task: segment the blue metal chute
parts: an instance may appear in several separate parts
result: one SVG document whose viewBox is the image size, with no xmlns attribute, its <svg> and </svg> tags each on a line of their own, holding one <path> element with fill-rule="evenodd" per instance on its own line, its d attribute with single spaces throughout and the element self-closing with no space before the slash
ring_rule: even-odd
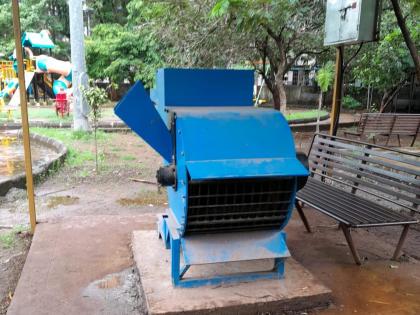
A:
<svg viewBox="0 0 420 315">
<path fill-rule="evenodd" d="M 119 117 L 134 131 L 142 138 L 168 162 L 172 161 L 172 142 L 171 135 L 164 122 L 152 103 L 148 94 L 145 90 L 141 82 L 137 82 L 129 91 L 123 99 L 119 102 L 115 108 L 115 114 Z"/>
<path fill-rule="evenodd" d="M 242 70 L 228 71 L 224 69 L 175 69 L 167 68 L 165 69 L 159 69 L 157 75 L 157 83 L 156 98 L 160 106 L 167 107 L 175 107 L 230 106 L 240 107 L 249 106 L 253 106 L 253 92 L 254 72 L 251 70 Z"/>
</svg>

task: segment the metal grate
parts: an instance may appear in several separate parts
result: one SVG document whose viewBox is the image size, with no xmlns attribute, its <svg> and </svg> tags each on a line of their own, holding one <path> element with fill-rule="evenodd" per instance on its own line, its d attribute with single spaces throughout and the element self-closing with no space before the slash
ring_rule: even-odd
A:
<svg viewBox="0 0 420 315">
<path fill-rule="evenodd" d="M 272 229 L 279 228 L 287 217 L 290 203 L 294 188 L 294 178 L 286 177 L 281 178 L 243 179 L 237 179 L 202 181 L 190 181 L 189 186 L 188 209 L 186 233 L 203 233 L 228 231 L 249 230 Z"/>
</svg>

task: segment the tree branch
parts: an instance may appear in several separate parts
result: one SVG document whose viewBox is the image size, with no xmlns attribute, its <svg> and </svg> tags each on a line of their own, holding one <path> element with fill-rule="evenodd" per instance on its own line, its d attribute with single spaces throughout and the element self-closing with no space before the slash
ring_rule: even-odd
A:
<svg viewBox="0 0 420 315">
<path fill-rule="evenodd" d="M 417 49 L 410 35 L 410 33 L 404 19 L 398 0 L 391 0 L 395 15 L 397 19 L 397 22 L 401 30 L 403 37 L 408 48 L 415 65 L 417 78 L 419 82 L 420 80 L 420 59 L 418 54 Z"/>
<path fill-rule="evenodd" d="M 353 59 L 357 56 L 361 49 L 364 43 L 362 42 L 359 46 L 357 50 L 349 59 L 343 66 L 343 67 L 342 71 L 344 72 L 345 71 L 347 67 Z"/>
</svg>

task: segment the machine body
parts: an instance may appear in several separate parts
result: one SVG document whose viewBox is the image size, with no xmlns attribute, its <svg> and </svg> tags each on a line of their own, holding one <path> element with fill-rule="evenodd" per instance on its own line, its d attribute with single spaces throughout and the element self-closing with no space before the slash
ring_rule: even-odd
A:
<svg viewBox="0 0 420 315">
<path fill-rule="evenodd" d="M 171 250 L 172 281 L 175 286 L 190 287 L 234 281 L 247 281 L 264 278 L 282 278 L 284 273 L 284 259 L 290 256 L 286 243 L 286 236 L 283 230 L 289 219 L 293 208 L 298 182 L 308 176 L 307 170 L 296 157 L 292 135 L 286 120 L 280 112 L 270 109 L 253 108 L 253 72 L 245 70 L 161 69 L 157 73 L 156 88 L 149 95 L 138 81 L 114 110 L 116 114 L 163 157 L 165 166 L 158 171 L 158 181 L 167 188 L 169 207 L 167 213 L 159 216 L 158 229 L 167 249 Z M 187 271 L 190 266 L 195 265 L 265 259 L 270 258 L 274 261 L 273 270 L 198 278 L 188 277 Z"/>
</svg>

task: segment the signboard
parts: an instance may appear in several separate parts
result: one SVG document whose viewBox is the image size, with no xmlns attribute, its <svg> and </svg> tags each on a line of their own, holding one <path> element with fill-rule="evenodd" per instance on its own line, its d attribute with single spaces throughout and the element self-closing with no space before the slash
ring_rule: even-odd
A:
<svg viewBox="0 0 420 315">
<path fill-rule="evenodd" d="M 380 0 L 327 0 L 326 12 L 324 46 L 335 45 L 346 45 L 372 41 L 376 40 L 378 36 L 378 17 Z"/>
</svg>

